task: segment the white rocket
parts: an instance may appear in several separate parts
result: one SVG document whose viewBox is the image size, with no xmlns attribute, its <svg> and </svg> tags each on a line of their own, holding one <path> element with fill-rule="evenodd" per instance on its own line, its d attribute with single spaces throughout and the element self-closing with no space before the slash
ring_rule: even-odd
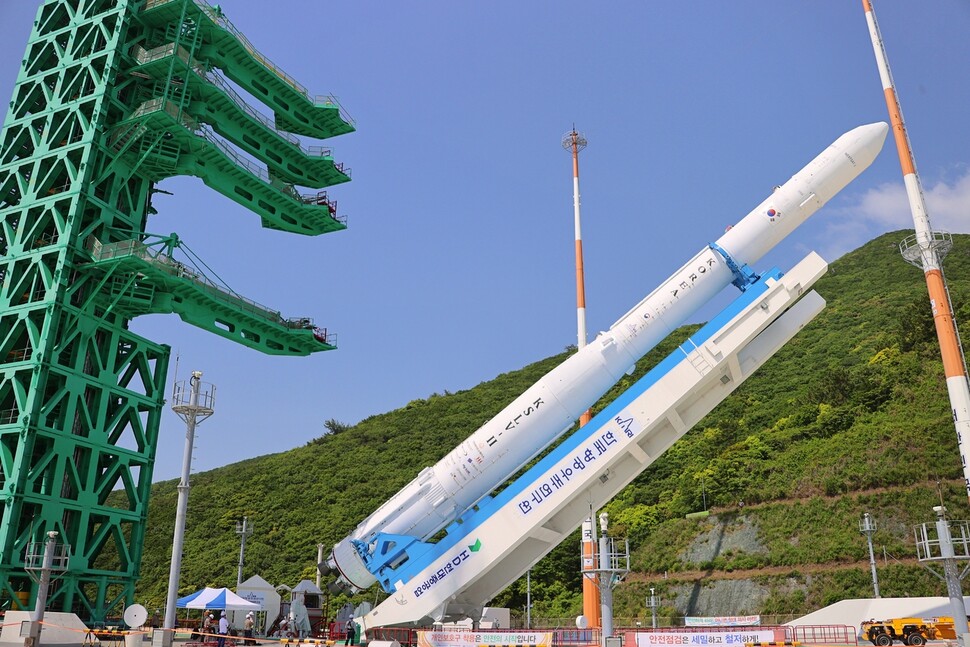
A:
<svg viewBox="0 0 970 647">
<path fill-rule="evenodd" d="M 844 134 L 715 242 L 710 244 L 602 334 L 542 378 L 436 464 L 421 471 L 417 477 L 356 527 L 352 534 L 335 545 L 327 563 L 320 568 L 338 573 L 337 588 L 365 589 L 377 581 L 367 564 L 379 535 L 399 535 L 425 541 L 468 510 L 574 425 L 577 418 L 633 367 L 641 357 L 732 281 L 742 288 L 754 279 L 747 266 L 757 261 L 870 165 L 881 149 L 889 128 L 884 122 L 860 126 Z"/>
</svg>

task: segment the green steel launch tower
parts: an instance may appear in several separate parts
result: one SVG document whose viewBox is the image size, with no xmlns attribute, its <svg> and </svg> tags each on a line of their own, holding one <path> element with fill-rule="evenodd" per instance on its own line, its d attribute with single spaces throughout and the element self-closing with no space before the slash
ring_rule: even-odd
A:
<svg viewBox="0 0 970 647">
<path fill-rule="evenodd" d="M 139 573 L 150 489 L 170 352 L 169 347 L 131 333 L 128 323 L 139 314 L 176 313 L 185 321 L 259 351 L 280 355 L 304 355 L 334 348 L 334 338 L 307 318 L 289 319 L 222 286 L 173 255 L 182 244 L 177 235 L 155 236 L 146 231 L 156 182 L 175 175 L 189 175 L 260 216 L 263 227 L 312 236 L 346 228 L 325 188 L 351 179 L 325 147 L 304 147 L 297 135 L 323 140 L 355 129 L 333 97 L 315 97 L 266 58 L 228 21 L 219 7 L 200 0 L 48 0 L 39 8 L 0 137 L 0 553 L 0 596 L 13 608 L 32 608 L 36 588 L 24 568 L 26 547 L 54 530 L 72 548 L 69 568 L 52 587 L 49 609 L 74 612 L 97 621 L 131 603 Z M 241 89 L 267 106 L 272 118 L 251 107 L 235 88 Z"/>
</svg>

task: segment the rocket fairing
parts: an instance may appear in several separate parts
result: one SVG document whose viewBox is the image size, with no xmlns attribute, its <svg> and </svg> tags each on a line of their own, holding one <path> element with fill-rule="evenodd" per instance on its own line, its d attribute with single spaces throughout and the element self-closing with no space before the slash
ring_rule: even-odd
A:
<svg viewBox="0 0 970 647">
<path fill-rule="evenodd" d="M 436 464 L 421 471 L 417 477 L 356 527 L 352 534 L 335 545 L 327 563 L 320 568 L 338 572 L 337 587 L 365 589 L 377 581 L 372 572 L 386 565 L 396 566 L 394 555 L 375 555 L 373 549 L 379 534 L 399 536 L 400 560 L 408 559 L 403 550 L 404 538 L 423 542 L 459 517 L 573 426 L 578 417 L 630 370 L 640 358 L 731 282 L 742 288 L 754 280 L 747 266 L 757 261 L 870 165 L 881 149 L 889 128 L 881 122 L 860 126 L 844 134 L 721 237 L 700 252 L 596 339 L 552 370 Z"/>
</svg>

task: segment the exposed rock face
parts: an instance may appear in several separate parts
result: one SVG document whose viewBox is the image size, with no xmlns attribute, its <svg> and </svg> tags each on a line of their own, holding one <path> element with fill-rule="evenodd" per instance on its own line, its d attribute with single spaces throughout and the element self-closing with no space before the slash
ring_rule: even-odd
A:
<svg viewBox="0 0 970 647">
<path fill-rule="evenodd" d="M 677 587 L 677 594 L 673 606 L 686 610 L 685 615 L 710 616 L 758 614 L 770 592 L 768 588 L 748 579 L 742 580 L 726 580 L 702 582 Z"/>
<path fill-rule="evenodd" d="M 699 564 L 711 561 L 722 554 L 729 553 L 733 554 L 744 553 L 752 554 L 767 553 L 766 549 L 759 540 L 757 525 L 747 516 L 740 516 L 723 521 L 716 517 L 711 516 L 710 521 L 714 523 L 708 532 L 700 534 L 680 556 L 683 561 Z"/>
</svg>

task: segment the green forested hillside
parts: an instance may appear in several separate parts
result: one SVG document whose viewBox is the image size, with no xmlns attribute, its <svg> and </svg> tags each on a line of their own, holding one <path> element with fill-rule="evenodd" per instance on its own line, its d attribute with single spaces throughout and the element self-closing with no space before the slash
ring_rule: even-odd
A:
<svg viewBox="0 0 970 647">
<path fill-rule="evenodd" d="M 871 596 L 867 549 L 857 524 L 863 511 L 871 512 L 879 527 L 874 539 L 880 554 L 880 587 L 884 596 L 945 594 L 945 586 L 916 563 L 911 526 L 932 519 L 931 507 L 944 500 L 954 519 L 970 518 L 939 354 L 922 273 L 902 260 L 895 245 L 909 232 L 892 232 L 835 261 L 816 287 L 829 304 L 817 319 L 608 505 L 613 535 L 630 537 L 634 571 L 616 592 L 618 617 L 642 616 L 644 591 L 654 586 L 668 614 L 742 613 L 801 613 L 843 598 Z M 247 543 L 246 576 L 257 573 L 276 585 L 315 577 L 316 544 L 332 545 L 425 466 L 432 464 L 565 357 L 565 352 L 464 391 L 435 395 L 351 426 L 328 421 L 329 433 L 306 446 L 193 476 L 180 592 L 234 583 L 239 547 L 233 524 L 246 514 L 258 529 Z M 176 503 L 176 481 L 154 485 L 138 601 L 150 607 L 163 607 Z M 573 617 L 580 611 L 577 534 L 532 571 L 533 616 Z M 966 340 L 969 320 L 970 236 L 957 236 L 945 266 L 961 332 Z M 697 327 L 684 327 L 647 356 L 599 405 L 605 405 Z M 495 602 L 521 609 L 525 603 L 524 582 L 517 582 Z M 713 515 L 697 522 L 683 517 L 706 507 Z M 375 590 L 361 596 L 374 601 Z"/>
</svg>

